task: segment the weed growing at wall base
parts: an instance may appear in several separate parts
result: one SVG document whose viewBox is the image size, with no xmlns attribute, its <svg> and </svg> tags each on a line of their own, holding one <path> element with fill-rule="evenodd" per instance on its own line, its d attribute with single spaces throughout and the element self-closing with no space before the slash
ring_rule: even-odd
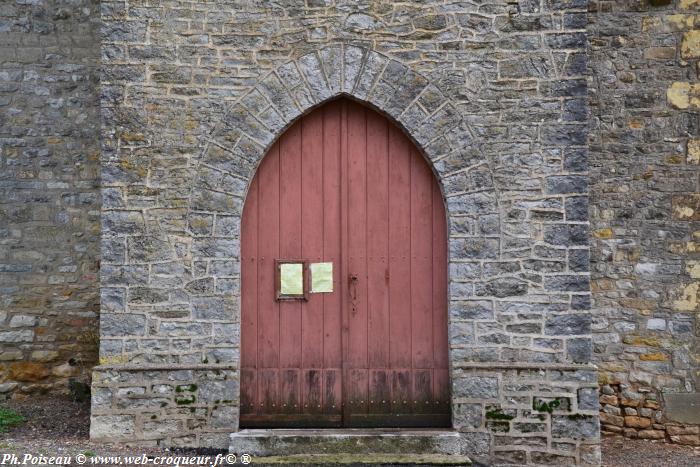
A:
<svg viewBox="0 0 700 467">
<path fill-rule="evenodd" d="M 0 433 L 6 433 L 9 427 L 18 425 L 24 422 L 26 420 L 20 414 L 10 409 L 0 407 Z"/>
</svg>

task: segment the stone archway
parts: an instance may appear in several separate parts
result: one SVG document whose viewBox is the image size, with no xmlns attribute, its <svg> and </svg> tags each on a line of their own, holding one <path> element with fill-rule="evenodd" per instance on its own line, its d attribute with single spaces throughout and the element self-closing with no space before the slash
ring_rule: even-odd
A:
<svg viewBox="0 0 700 467">
<path fill-rule="evenodd" d="M 266 75 L 228 110 L 223 120 L 211 134 L 199 159 L 188 207 L 188 224 L 192 240 L 192 262 L 208 262 L 226 250 L 233 250 L 238 259 L 240 223 L 243 203 L 248 187 L 263 156 L 280 135 L 301 116 L 331 99 L 344 96 L 368 105 L 393 120 L 420 149 L 434 172 L 446 201 L 449 235 L 450 282 L 456 284 L 450 287 L 450 336 L 461 336 L 465 325 L 475 315 L 463 312 L 466 291 L 461 281 L 472 280 L 470 269 L 459 263 L 477 258 L 499 259 L 500 219 L 497 194 L 490 167 L 479 151 L 479 147 L 468 125 L 447 98 L 428 79 L 401 63 L 374 51 L 350 45 L 334 45 L 302 56 L 278 67 Z M 223 316 L 233 317 L 229 327 L 220 327 L 221 332 L 233 332 L 236 347 L 240 340 L 239 310 L 240 282 L 236 283 L 217 300 Z M 212 216 L 224 219 L 226 229 L 205 236 L 197 226 L 200 218 Z M 451 344 L 451 359 L 465 352 L 465 342 L 455 339 Z M 453 417 L 455 428 L 459 428 L 463 416 Z M 454 410 L 461 410 L 459 404 L 453 404 Z M 224 335 L 213 338 L 224 340 Z"/>
<path fill-rule="evenodd" d="M 228 108 L 218 125 L 203 140 L 203 150 L 187 164 L 187 175 L 170 182 L 186 198 L 173 201 L 166 219 L 157 219 L 161 209 L 103 207 L 103 251 L 113 255 L 102 266 L 101 364 L 94 372 L 91 433 L 93 439 L 208 447 L 227 447 L 230 433 L 238 429 L 240 380 L 240 216 L 249 185 L 265 153 L 286 128 L 322 103 L 341 96 L 356 100 L 387 116 L 416 144 L 434 174 L 446 201 L 449 242 L 449 331 L 452 427 L 468 445 L 462 450 L 478 459 L 502 457 L 497 452 L 511 449 L 520 460 L 523 431 L 535 426 L 542 446 L 569 446 L 571 451 L 595 454 L 598 428 L 595 369 L 584 363 L 590 330 L 588 275 L 575 260 L 585 257 L 585 216 L 581 216 L 580 176 L 569 178 L 560 157 L 571 144 L 558 125 L 543 132 L 539 139 L 525 135 L 529 157 L 521 157 L 518 148 L 490 163 L 482 154 L 483 134 L 475 134 L 452 102 L 427 78 L 399 61 L 359 46 L 340 44 L 310 52 L 266 72 Z M 110 182 L 125 186 L 132 180 L 121 171 L 133 161 L 127 159 L 120 165 L 105 161 Z M 556 460 L 570 455 L 548 447 L 546 455 Z M 566 409 L 552 414 L 553 398 Z M 551 409 L 546 415 L 532 411 L 542 407 Z M 525 172 L 527 185 L 517 184 Z"/>
</svg>

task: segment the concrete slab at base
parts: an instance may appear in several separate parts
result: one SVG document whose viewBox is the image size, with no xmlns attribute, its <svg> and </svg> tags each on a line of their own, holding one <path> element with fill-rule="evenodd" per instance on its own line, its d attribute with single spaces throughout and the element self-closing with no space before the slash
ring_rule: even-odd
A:
<svg viewBox="0 0 700 467">
<path fill-rule="evenodd" d="M 237 432 L 231 435 L 230 453 L 239 454 L 247 453 L 253 456 L 327 455 L 391 454 L 395 455 L 418 454 L 428 454 L 461 456 L 465 454 L 465 440 L 462 434 L 454 431 L 439 429 L 435 430 L 423 429 L 417 430 L 395 429 L 355 429 L 321 430 L 293 429 L 251 429 Z"/>
</svg>

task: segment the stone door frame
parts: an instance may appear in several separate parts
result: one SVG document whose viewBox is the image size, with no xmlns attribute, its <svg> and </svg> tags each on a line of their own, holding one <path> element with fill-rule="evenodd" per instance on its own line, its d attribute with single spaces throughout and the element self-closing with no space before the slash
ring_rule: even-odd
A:
<svg viewBox="0 0 700 467">
<path fill-rule="evenodd" d="M 491 240 L 485 239 L 477 248 L 490 249 L 500 234 L 500 219 L 497 193 L 486 157 L 480 156 L 479 146 L 468 124 L 450 101 L 430 79 L 412 70 L 404 64 L 372 50 L 352 45 L 338 44 L 305 54 L 278 67 L 261 78 L 258 83 L 227 111 L 223 120 L 211 134 L 199 161 L 188 208 L 188 225 L 193 225 L 198 214 L 212 212 L 212 204 L 221 194 L 211 188 L 211 171 L 234 175 L 241 183 L 239 194 L 243 200 L 258 166 L 270 147 L 297 119 L 329 101 L 341 97 L 351 98 L 386 116 L 402 130 L 422 153 L 440 186 L 445 201 L 449 242 L 448 263 L 455 263 L 470 258 L 467 243 L 474 242 L 473 238 L 467 239 L 461 229 L 463 219 L 489 218 Z M 476 191 L 465 191 L 453 182 L 474 173 L 488 173 Z M 467 151 L 474 161 L 462 169 L 451 172 L 445 160 L 456 155 L 461 157 Z M 234 231 L 239 232 L 243 203 L 242 199 L 226 214 L 233 214 Z M 239 316 L 240 304 L 223 300 L 222 304 L 230 306 L 230 316 Z M 197 248 L 197 241 L 207 243 L 207 238 L 193 234 L 193 251 L 205 251 L 207 247 Z M 460 331 L 448 316 L 450 336 Z M 454 297 L 448 297 L 448 308 L 453 308 Z M 454 361 L 453 353 L 450 347 L 450 362 Z M 240 300 L 240 289 L 233 292 Z M 238 324 L 235 334 L 241 336 Z"/>
<path fill-rule="evenodd" d="M 570 363 L 568 359 L 541 362 L 527 348 L 522 355 L 503 358 L 497 353 L 482 352 L 472 333 L 479 320 L 494 321 L 494 303 L 509 303 L 516 306 L 542 305 L 529 300 L 527 284 L 507 278 L 491 281 L 470 269 L 470 262 L 512 260 L 503 245 L 505 215 L 493 170 L 481 147 L 487 144 L 434 81 L 396 60 L 357 45 L 335 44 L 302 55 L 271 70 L 226 110 L 219 124 L 205 137 L 204 146 L 190 171 L 192 178 L 183 217 L 184 229 L 176 234 L 163 232 L 158 222 L 149 222 L 133 211 L 103 210 L 103 257 L 110 252 L 110 236 L 141 227 L 145 234 L 129 238 L 144 254 L 143 263 L 149 263 L 148 254 L 190 271 L 191 281 L 170 291 L 168 306 L 176 299 L 178 310 L 190 317 L 163 321 L 148 335 L 170 340 L 189 339 L 222 358 L 197 361 L 172 354 L 177 364 L 150 364 L 142 355 L 133 360 L 128 350 L 136 347 L 132 341 L 145 339 L 147 317 L 124 306 L 123 289 L 110 289 L 110 283 L 132 286 L 125 267 L 102 266 L 101 365 L 94 371 L 91 433 L 92 439 L 145 444 L 160 442 L 171 445 L 227 447 L 229 433 L 238 430 L 240 337 L 240 221 L 246 193 L 258 165 L 276 139 L 302 115 L 330 100 L 342 96 L 357 100 L 391 119 L 415 143 L 434 173 L 445 201 L 448 230 L 448 323 L 452 418 L 452 429 L 467 433 L 468 453 L 478 459 L 494 457 L 496 437 L 512 449 L 520 447 L 519 434 L 501 433 L 488 416 L 490 410 L 504 406 L 528 420 L 540 420 L 528 414 L 543 394 L 568 400 L 567 412 L 550 414 L 551 420 L 542 426 L 546 444 L 560 439 L 572 445 L 579 456 L 597 456 L 598 428 L 597 386 L 595 366 Z M 558 304 L 547 311 L 537 336 L 578 336 L 567 341 L 589 344 L 590 322 L 586 299 L 575 305 Z M 588 293 L 588 278 L 578 274 L 549 276 L 542 287 L 546 294 Z M 567 225 L 556 225 L 551 235 L 577 234 Z M 521 238 L 526 247 L 539 239 Z M 175 387 L 169 394 L 157 391 Z M 145 289 L 142 301 L 151 297 Z M 490 300 L 493 306 L 477 306 Z"/>
</svg>

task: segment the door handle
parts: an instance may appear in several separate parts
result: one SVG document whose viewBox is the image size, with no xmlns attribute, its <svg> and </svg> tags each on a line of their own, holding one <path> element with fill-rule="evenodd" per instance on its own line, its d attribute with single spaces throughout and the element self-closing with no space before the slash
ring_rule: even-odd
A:
<svg viewBox="0 0 700 467">
<path fill-rule="evenodd" d="M 350 274 L 348 279 L 349 283 L 349 287 L 348 289 L 351 300 L 354 301 L 357 299 L 357 285 L 358 279 L 357 275 L 354 274 Z"/>
</svg>

